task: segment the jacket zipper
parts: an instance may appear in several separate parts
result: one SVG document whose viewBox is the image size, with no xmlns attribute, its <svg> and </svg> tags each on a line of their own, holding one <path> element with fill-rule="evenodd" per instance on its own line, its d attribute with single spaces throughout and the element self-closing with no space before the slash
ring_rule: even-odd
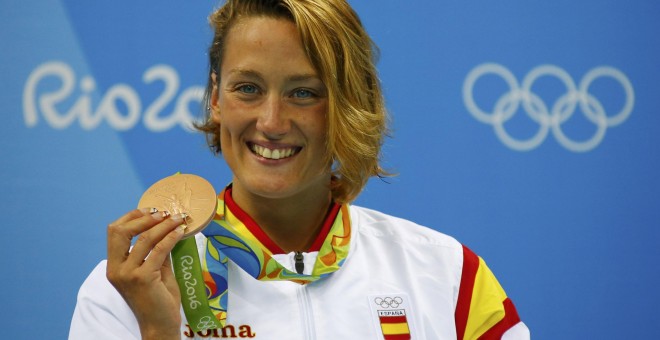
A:
<svg viewBox="0 0 660 340">
<path fill-rule="evenodd" d="M 295 264 L 295 269 L 298 274 L 303 274 L 304 270 L 304 258 L 302 252 L 297 251 L 294 256 Z"/>
<path fill-rule="evenodd" d="M 307 285 L 300 285 L 297 290 L 297 296 L 299 304 L 301 323 L 303 335 L 303 339 L 308 340 L 312 340 L 316 338 L 315 333 L 315 326 L 314 317 L 311 300 L 307 289 Z M 303 274 L 304 270 L 304 256 L 302 252 L 297 251 L 294 255 L 294 263 L 295 269 L 298 274 Z"/>
<path fill-rule="evenodd" d="M 298 290 L 298 298 L 301 316 L 302 327 L 303 333 L 303 339 L 308 340 L 312 340 L 316 339 L 315 332 L 315 327 L 314 316 L 312 308 L 311 299 L 307 290 L 307 285 L 301 285 Z"/>
</svg>

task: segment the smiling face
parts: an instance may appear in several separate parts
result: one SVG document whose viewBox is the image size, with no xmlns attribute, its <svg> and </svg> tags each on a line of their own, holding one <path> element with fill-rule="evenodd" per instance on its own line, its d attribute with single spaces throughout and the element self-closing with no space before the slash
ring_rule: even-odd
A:
<svg viewBox="0 0 660 340">
<path fill-rule="evenodd" d="M 330 165 L 325 155 L 327 126 L 326 117 L 328 105 L 326 88 L 308 59 L 295 24 L 287 20 L 267 17 L 248 17 L 237 22 L 226 37 L 223 57 L 211 98 L 213 118 L 220 126 L 222 154 L 233 173 L 233 191 L 235 196 L 247 197 L 312 199 L 329 193 Z"/>
</svg>

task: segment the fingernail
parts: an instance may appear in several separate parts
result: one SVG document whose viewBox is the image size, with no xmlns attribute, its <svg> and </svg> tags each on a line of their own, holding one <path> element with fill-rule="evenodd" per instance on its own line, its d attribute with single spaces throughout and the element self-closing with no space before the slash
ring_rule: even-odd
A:
<svg viewBox="0 0 660 340">
<path fill-rule="evenodd" d="M 183 234 L 185 230 L 187 227 L 187 225 L 186 224 L 182 224 L 178 226 L 177 226 L 175 230 L 176 234 L 177 233 Z"/>
<path fill-rule="evenodd" d="M 162 220 L 170 216 L 170 214 L 168 211 L 164 211 L 162 212 L 156 212 L 151 214 L 152 217 L 157 220 Z"/>
<path fill-rule="evenodd" d="M 179 222 L 183 221 L 189 216 L 185 213 L 182 213 L 178 214 L 172 215 L 171 219 L 174 221 Z"/>
<path fill-rule="evenodd" d="M 153 214 L 157 212 L 158 212 L 158 210 L 157 208 L 149 207 L 147 208 L 143 208 L 139 210 L 144 214 Z"/>
</svg>

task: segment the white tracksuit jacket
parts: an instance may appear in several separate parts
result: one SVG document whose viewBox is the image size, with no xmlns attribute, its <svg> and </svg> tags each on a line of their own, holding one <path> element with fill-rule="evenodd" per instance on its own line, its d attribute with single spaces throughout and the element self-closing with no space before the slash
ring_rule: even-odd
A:
<svg viewBox="0 0 660 340">
<path fill-rule="evenodd" d="M 529 329 L 518 319 L 514 308 L 505 310 L 501 300 L 506 297 L 495 279 L 480 258 L 474 256 L 471 263 L 476 272 L 468 273 L 470 265 L 464 265 L 465 249 L 455 239 L 408 221 L 356 206 L 350 206 L 352 234 L 349 254 L 343 266 L 328 278 L 306 285 L 285 281 L 259 282 L 230 262 L 229 269 L 229 297 L 227 326 L 223 329 L 194 333 L 188 328 L 184 315 L 181 330 L 182 339 L 244 338 L 267 339 L 440 339 L 475 338 L 529 339 Z M 104 260 L 92 272 L 80 289 L 68 339 L 94 340 L 111 339 L 140 339 L 139 327 L 130 309 L 105 276 L 106 264 Z M 293 253 L 276 257 L 286 267 L 293 267 Z M 316 253 L 305 254 L 305 268 L 312 268 Z M 201 256 L 205 250 L 205 238 L 199 233 L 197 241 Z M 482 299 L 486 307 L 480 309 Z"/>
</svg>

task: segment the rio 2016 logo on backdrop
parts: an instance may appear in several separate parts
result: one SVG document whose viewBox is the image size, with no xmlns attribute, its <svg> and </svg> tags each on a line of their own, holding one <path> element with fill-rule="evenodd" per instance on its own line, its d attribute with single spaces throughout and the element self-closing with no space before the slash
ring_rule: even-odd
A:
<svg viewBox="0 0 660 340">
<path fill-rule="evenodd" d="M 574 152 L 587 152 L 597 147 L 602 141 L 608 128 L 617 126 L 626 121 L 634 107 L 634 91 L 631 83 L 624 73 L 612 67 L 604 66 L 593 68 L 585 74 L 578 86 L 566 71 L 554 65 L 540 65 L 531 70 L 523 79 L 521 86 L 511 72 L 503 66 L 495 63 L 485 63 L 476 67 L 469 72 L 463 84 L 463 99 L 468 112 L 480 122 L 493 126 L 496 135 L 502 143 L 513 150 L 528 151 L 537 148 L 546 138 L 551 130 L 555 138 L 564 148 Z M 486 112 L 475 102 L 475 83 L 486 75 L 495 75 L 503 79 L 509 88 L 508 92 L 503 93 L 496 101 L 492 112 Z M 623 106 L 617 113 L 607 113 L 600 99 L 590 92 L 590 88 L 595 80 L 608 77 L 614 79 L 622 89 L 625 97 Z M 516 139 L 505 129 L 504 124 L 515 116 L 522 104 L 523 112 L 540 127 L 533 136 L 527 139 Z M 582 140 L 571 139 L 562 129 L 562 125 L 574 115 L 578 107 L 588 121 L 596 127 L 595 132 L 589 138 Z M 540 77 L 550 77 L 559 80 L 565 88 L 565 92 L 558 97 L 554 103 L 547 103 L 531 89 Z"/>
<path fill-rule="evenodd" d="M 58 61 L 50 61 L 40 65 L 33 70 L 26 81 L 23 93 L 24 120 L 27 127 L 34 127 L 38 123 L 40 115 L 53 129 L 66 129 L 76 120 L 84 130 L 94 130 L 105 120 L 114 130 L 123 131 L 133 128 L 142 119 L 145 128 L 153 132 L 164 132 L 178 125 L 186 130 L 191 130 L 194 117 L 189 108 L 190 104 L 201 104 L 204 88 L 200 86 L 194 86 L 180 90 L 180 81 L 177 71 L 170 66 L 162 64 L 152 66 L 145 71 L 141 80 L 147 85 L 160 80 L 164 85 L 164 90 L 142 111 L 143 103 L 138 92 L 127 84 L 116 84 L 110 87 L 102 97 L 97 107 L 93 110 L 92 94 L 96 89 L 96 81 L 90 76 L 83 76 L 78 84 L 82 93 L 65 112 L 61 112 L 61 104 L 71 100 L 77 81 L 74 71 L 68 64 Z M 38 91 L 40 83 L 54 79 L 58 80 L 60 85 L 57 89 L 47 92 Z M 174 103 L 174 108 L 170 113 L 162 112 L 170 103 Z"/>
</svg>

